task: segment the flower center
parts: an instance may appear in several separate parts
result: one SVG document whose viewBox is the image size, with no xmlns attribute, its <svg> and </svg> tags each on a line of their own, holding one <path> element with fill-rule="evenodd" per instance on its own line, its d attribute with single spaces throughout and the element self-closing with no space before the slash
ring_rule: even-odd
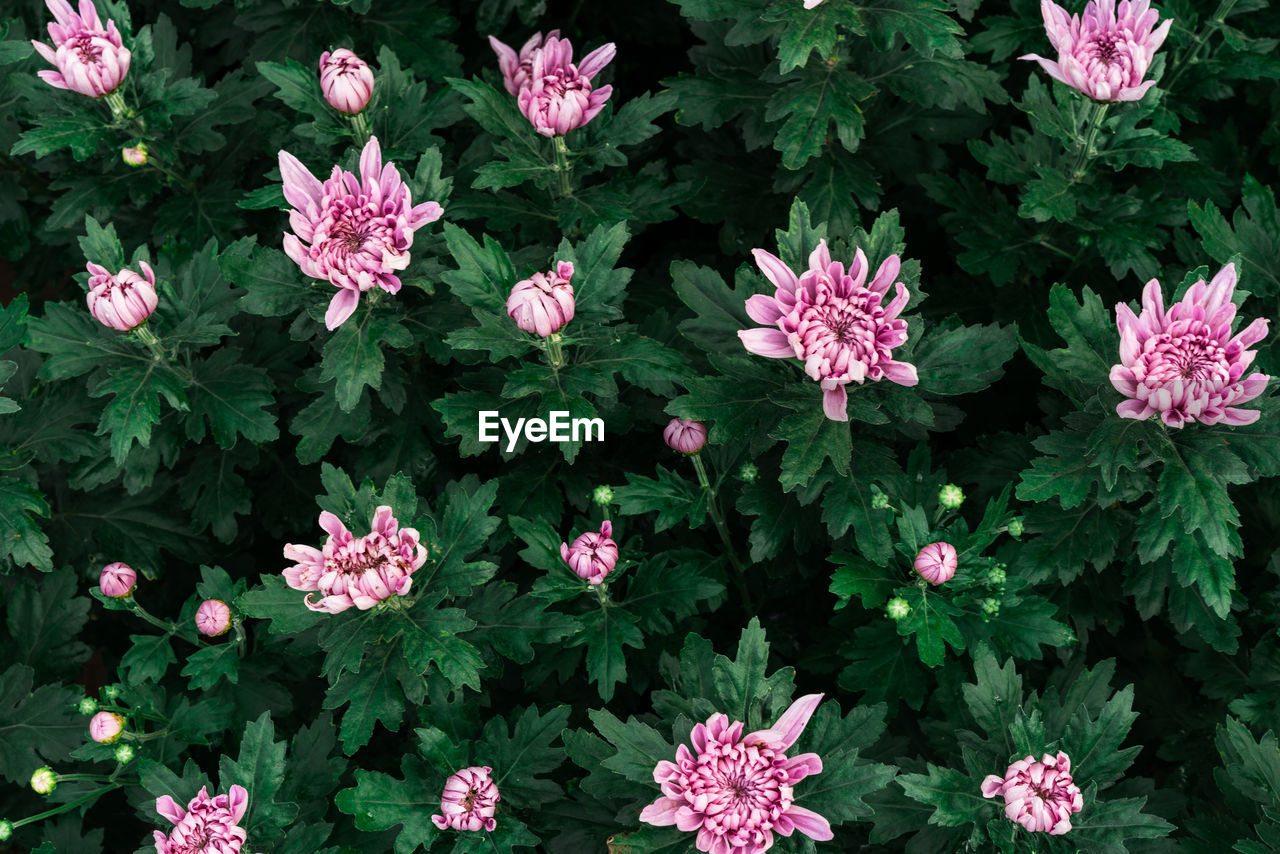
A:
<svg viewBox="0 0 1280 854">
<path fill-rule="evenodd" d="M 1205 324 L 1197 322 L 1182 334 L 1163 333 L 1148 341 L 1147 363 L 1149 384 L 1181 380 L 1197 385 L 1219 385 L 1230 381 L 1230 367 L 1224 351 Z"/>
<path fill-rule="evenodd" d="M 1119 55 L 1119 44 L 1117 39 L 1107 35 L 1103 35 L 1095 38 L 1093 45 L 1096 57 L 1102 62 L 1109 65 L 1114 63 L 1117 59 Z"/>
</svg>

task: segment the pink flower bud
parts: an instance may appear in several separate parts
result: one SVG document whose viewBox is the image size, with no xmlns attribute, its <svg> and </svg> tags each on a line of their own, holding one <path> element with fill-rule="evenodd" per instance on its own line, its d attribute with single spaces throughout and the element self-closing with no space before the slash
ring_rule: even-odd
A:
<svg viewBox="0 0 1280 854">
<path fill-rule="evenodd" d="M 468 767 L 450 776 L 446 781 L 442 795 L 441 814 L 431 815 L 431 820 L 439 830 L 449 828 L 474 832 L 482 830 L 492 832 L 496 827 L 496 821 L 493 816 L 500 796 L 496 785 L 489 775 L 493 768 L 487 766 Z"/>
<path fill-rule="evenodd" d="M 345 114 L 354 115 L 364 110 L 371 97 L 375 81 L 374 75 L 368 64 L 348 49 L 343 48 L 335 51 L 322 53 L 319 65 L 322 92 L 327 102 L 335 109 Z"/>
<path fill-rule="evenodd" d="M 91 262 L 86 265 L 90 275 L 89 283 L 90 291 L 86 299 L 89 311 L 100 323 L 119 331 L 129 331 L 145 322 L 158 305 L 154 273 L 146 262 L 139 263 L 146 279 L 129 269 L 124 269 L 113 275 L 106 268 Z"/>
<path fill-rule="evenodd" d="M 534 274 L 531 278 L 518 282 L 513 288 L 507 302 L 507 312 L 520 329 L 545 338 L 558 331 L 574 317 L 575 307 L 573 286 L 570 281 L 574 273 L 574 265 L 568 262 L 558 262 L 556 271 Z"/>
<path fill-rule="evenodd" d="M 703 423 L 691 420 L 673 418 L 664 430 L 664 440 L 671 449 L 686 454 L 695 454 L 705 445 L 707 437 L 707 430 Z"/>
<path fill-rule="evenodd" d="M 90 736 L 93 741 L 103 744 L 111 744 L 118 740 L 123 730 L 124 718 L 116 713 L 101 711 L 94 715 L 90 722 L 89 727 Z"/>
<path fill-rule="evenodd" d="M 594 87 L 592 79 L 615 57 L 616 47 L 611 42 L 588 54 L 577 66 L 573 62 L 573 47 L 567 39 L 549 36 L 541 48 L 534 52 L 528 79 L 517 95 L 519 109 L 539 134 L 549 137 L 562 136 L 589 123 L 604 107 L 612 92 L 612 86 Z"/>
<path fill-rule="evenodd" d="M 78 15 L 66 0 L 45 0 L 57 22 L 47 25 L 54 47 L 33 40 L 32 44 L 40 55 L 58 69 L 37 71 L 38 76 L 52 87 L 71 90 L 93 98 L 101 97 L 118 89 L 129 69 L 132 54 L 123 45 L 121 36 L 114 22 L 109 20 L 104 30 L 92 0 L 80 0 Z"/>
<path fill-rule="evenodd" d="M 145 143 L 139 142 L 137 146 L 123 148 L 121 152 L 122 160 L 128 165 L 136 167 L 145 165 L 148 161 L 148 150 Z"/>
<path fill-rule="evenodd" d="M 981 784 L 982 795 L 986 798 L 1004 797 L 1006 817 L 1031 832 L 1043 832 L 1052 835 L 1063 835 L 1072 829 L 1070 816 L 1083 809 L 1082 793 L 1072 780 L 1070 758 L 1061 750 L 1055 756 L 1045 753 L 1038 762 L 1032 754 L 1011 764 L 1003 777 L 989 774 Z"/>
<path fill-rule="evenodd" d="M 111 598 L 123 598 L 129 596 L 136 586 L 137 575 L 135 570 L 122 562 L 115 562 L 105 566 L 101 571 L 100 576 L 99 587 L 104 596 Z"/>
<path fill-rule="evenodd" d="M 956 550 L 951 544 L 944 542 L 935 542 L 923 547 L 917 555 L 914 562 L 914 569 L 921 577 L 931 584 L 940 585 L 951 579 L 956 572 L 958 560 Z"/>
<path fill-rule="evenodd" d="M 571 544 L 561 543 L 561 556 L 575 574 L 592 585 L 600 585 L 616 565 L 619 555 L 617 544 L 611 539 L 612 529 L 611 522 L 607 520 L 602 523 L 599 533 L 589 532 L 581 535 Z"/>
<path fill-rule="evenodd" d="M 226 633 L 229 629 L 232 621 L 230 608 L 225 602 L 215 599 L 204 600 L 198 607 L 195 617 L 196 626 L 199 632 L 209 637 L 216 637 Z"/>
</svg>

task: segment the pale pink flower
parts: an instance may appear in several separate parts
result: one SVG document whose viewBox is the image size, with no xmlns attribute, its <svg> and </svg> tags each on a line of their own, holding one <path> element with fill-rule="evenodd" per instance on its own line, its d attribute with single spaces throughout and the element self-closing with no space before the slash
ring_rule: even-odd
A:
<svg viewBox="0 0 1280 854">
<path fill-rule="evenodd" d="M 805 9 L 811 9 L 815 8 L 819 5 L 825 1 L 823 0 L 804 0 L 803 5 Z"/>
<path fill-rule="evenodd" d="M 793 702 L 772 727 L 742 736 L 743 722 L 731 723 L 725 714 L 717 714 L 693 728 L 691 736 L 692 751 L 682 743 L 677 749 L 675 763 L 662 759 L 654 769 L 654 778 L 664 794 L 642 811 L 639 820 L 657 826 L 675 825 L 681 831 L 697 831 L 696 848 L 711 854 L 759 854 L 774 845 L 774 832 L 788 838 L 795 830 L 819 842 L 834 838 L 828 821 L 820 815 L 795 804 L 793 786 L 808 775 L 822 772 L 822 761 L 814 752 L 788 758 L 786 752 L 801 734 L 824 695 L 812 693 Z"/>
<path fill-rule="evenodd" d="M 562 558 L 574 573 L 592 585 L 600 585 L 617 564 L 619 553 L 617 544 L 611 539 L 612 525 L 608 519 L 602 523 L 599 533 L 593 532 L 584 533 L 575 539 L 572 545 L 562 542 L 560 553 Z"/>
<path fill-rule="evenodd" d="M 759 293 L 746 300 L 746 310 L 751 319 L 768 327 L 737 332 L 748 352 L 772 358 L 795 358 L 803 361 L 806 374 L 820 383 L 824 393 L 824 412 L 830 420 L 848 421 L 846 384 L 885 379 L 909 387 L 919 383 L 915 366 L 892 359 L 892 351 L 907 340 L 907 323 L 898 317 L 910 298 L 905 285 L 895 281 L 901 268 L 899 256 L 891 255 L 882 262 L 870 284 L 866 284 L 869 263 L 860 247 L 848 271 L 841 262 L 833 262 L 824 239 L 809 256 L 809 269 L 797 277 L 779 258 L 762 249 L 752 250 L 757 265 L 777 290 L 773 298 Z M 896 288 L 894 299 L 886 306 L 881 302 L 891 287 Z"/>
<path fill-rule="evenodd" d="M 478 766 L 463 769 L 447 778 L 443 791 L 441 802 L 441 814 L 431 815 L 431 821 L 440 829 L 452 828 L 456 830 L 475 831 L 483 830 L 492 832 L 496 828 L 495 809 L 500 796 L 496 785 L 489 775 L 492 770 L 490 766 Z"/>
<path fill-rule="evenodd" d="M 204 601 L 198 606 L 195 616 L 195 621 L 197 628 L 200 633 L 210 637 L 216 637 L 226 633 L 231 628 L 232 616 L 229 606 L 223 601 L 216 599 L 209 599 Z"/>
<path fill-rule="evenodd" d="M 120 715 L 105 711 L 99 711 L 91 718 L 89 726 L 90 737 L 95 742 L 103 744 L 111 744 L 119 739 L 123 730 L 124 718 Z"/>
<path fill-rule="evenodd" d="M 139 142 L 137 146 L 121 148 L 122 161 L 128 165 L 137 167 L 146 165 L 148 161 L 148 148 L 144 142 Z"/>
<path fill-rule="evenodd" d="M 1076 89 L 1095 101 L 1108 102 L 1136 101 L 1142 98 L 1155 81 L 1142 82 L 1156 51 L 1164 42 L 1172 23 L 1170 18 L 1153 30 L 1160 15 L 1149 7 L 1149 0 L 1121 0 L 1118 11 L 1115 0 L 1093 0 L 1086 6 L 1082 15 L 1072 16 L 1050 0 L 1042 0 L 1041 8 L 1047 35 L 1058 56 L 1056 62 L 1034 54 L 1024 55 L 1020 59 L 1037 61 L 1050 76 Z"/>
<path fill-rule="evenodd" d="M 688 454 L 698 453 L 705 444 L 707 439 L 707 431 L 705 426 L 702 422 L 677 418 L 673 418 L 664 430 L 664 440 L 669 447 L 681 453 Z"/>
<path fill-rule="evenodd" d="M 575 301 L 571 279 L 574 274 L 574 264 L 560 261 L 554 271 L 533 274 L 530 278 L 519 282 L 514 286 L 507 301 L 507 312 L 520 329 L 545 338 L 558 331 L 574 317 Z"/>
<path fill-rule="evenodd" d="M 90 312 L 100 323 L 119 331 L 129 331 L 145 322 L 158 306 L 158 298 L 155 287 L 155 276 L 151 267 L 144 261 L 139 263 L 143 276 L 129 269 L 124 269 L 113 275 L 109 270 L 93 262 L 86 264 L 90 275 L 88 283 L 90 290 L 85 299 Z"/>
<path fill-rule="evenodd" d="M 1120 417 L 1144 420 L 1158 413 L 1166 425 L 1179 428 L 1188 422 L 1237 426 L 1254 423 L 1259 417 L 1259 411 L 1232 408 L 1260 396 L 1271 377 L 1258 372 L 1245 376 L 1257 353 L 1248 348 L 1266 336 L 1269 322 L 1260 317 L 1232 338 L 1232 329 L 1237 309 L 1231 298 L 1237 281 L 1234 265 L 1228 263 L 1207 286 L 1202 278 L 1191 286 L 1180 301 L 1165 311 L 1160 284 L 1153 278 L 1144 289 L 1140 316 L 1122 302 L 1115 307 L 1120 337 L 1120 363 L 1110 368 L 1112 386 L 1128 398 L 1115 408 Z"/>
<path fill-rule="evenodd" d="M 326 51 L 321 54 L 319 66 L 321 89 L 326 101 L 336 110 L 345 114 L 354 115 L 364 110 L 372 95 L 375 79 L 372 71 L 368 64 L 348 49 L 341 48 L 332 52 Z"/>
<path fill-rule="evenodd" d="M 579 66 L 572 63 L 573 48 L 569 41 L 553 35 L 548 37 L 543 46 L 534 53 L 528 81 L 517 94 L 519 109 L 539 134 L 549 137 L 562 136 L 587 124 L 601 111 L 611 95 L 612 86 L 593 87 L 592 80 L 614 57 L 617 49 L 613 43 L 606 44 L 586 56 Z"/>
<path fill-rule="evenodd" d="M 46 4 L 55 17 L 55 22 L 47 25 L 54 47 L 32 40 L 37 53 L 58 69 L 37 71 L 38 76 L 51 86 L 70 90 L 96 99 L 110 93 L 119 87 L 128 72 L 132 53 L 123 46 L 121 35 L 113 21 L 108 21 L 104 30 L 92 0 L 80 0 L 78 15 L 66 0 L 46 0 Z"/>
<path fill-rule="evenodd" d="M 104 596 L 111 598 L 123 598 L 129 595 L 136 588 L 137 575 L 136 571 L 123 562 L 113 562 L 103 567 L 100 573 L 99 588 Z"/>
<path fill-rule="evenodd" d="M 935 542 L 924 546 L 918 553 L 914 560 L 914 569 L 924 580 L 933 585 L 940 585 L 951 579 L 955 574 L 957 567 L 957 552 L 952 544 L 944 542 Z"/>
<path fill-rule="evenodd" d="M 419 540 L 419 532 L 412 528 L 400 528 L 390 506 L 379 506 L 375 511 L 370 534 L 357 539 L 335 515 L 327 511 L 320 513 L 319 524 L 329 535 L 322 551 L 306 545 L 287 544 L 282 553 L 297 564 L 283 571 L 287 584 L 296 590 L 320 593 L 321 598 L 314 602 L 309 594 L 304 602 L 311 610 L 334 614 L 354 606 L 361 610 L 367 610 L 394 595 L 405 595 L 410 591 L 413 573 L 425 563 L 428 553 Z"/>
<path fill-rule="evenodd" d="M 361 293 L 376 287 L 395 295 L 402 285 L 395 273 L 408 267 L 414 231 L 442 216 L 442 206 L 431 201 L 412 207 L 410 193 L 392 162 L 383 165 L 378 139 L 372 136 L 361 153 L 359 177 L 334 165 L 329 179 L 322 184 L 295 156 L 283 150 L 278 153 L 285 197 L 295 210 L 290 211 L 291 233 L 284 233 L 283 248 L 307 276 L 328 281 L 339 289 L 331 301 L 325 319 L 327 329 L 336 329 L 355 312 Z"/>
<path fill-rule="evenodd" d="M 488 37 L 491 47 L 497 55 L 506 91 L 516 97 L 522 89 L 528 86 L 532 73 L 534 57 L 542 48 L 546 40 L 559 37 L 561 31 L 557 29 L 549 31 L 545 40 L 540 32 L 534 34 L 521 48 L 519 53 L 493 36 Z"/>
<path fill-rule="evenodd" d="M 156 812 L 176 825 L 168 835 L 156 830 L 153 834 L 157 854 L 239 854 L 247 836 L 246 831 L 238 825 L 248 809 L 248 794 L 245 788 L 233 784 L 228 794 L 209 797 L 206 786 L 191 800 L 185 810 L 167 795 L 156 799 Z"/>
<path fill-rule="evenodd" d="M 1038 763 L 1031 754 L 1010 765 L 1004 776 L 988 775 L 981 784 L 981 792 L 985 798 L 1004 797 L 1006 817 L 1032 832 L 1046 832 L 1052 835 L 1062 835 L 1072 830 L 1070 816 L 1083 808 L 1081 791 L 1073 782 L 1070 772 L 1070 758 L 1060 750 L 1055 757 L 1045 753 Z"/>
</svg>

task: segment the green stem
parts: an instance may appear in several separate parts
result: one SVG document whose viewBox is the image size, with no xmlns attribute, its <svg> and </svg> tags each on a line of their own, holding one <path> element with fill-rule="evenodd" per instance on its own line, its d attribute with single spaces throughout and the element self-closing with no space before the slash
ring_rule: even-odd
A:
<svg viewBox="0 0 1280 854">
<path fill-rule="evenodd" d="M 175 623 L 165 622 L 155 617 L 148 612 L 135 600 L 131 600 L 131 611 L 137 616 L 170 636 L 176 636 L 199 647 L 206 645 L 201 640 L 193 641 L 178 634 L 178 627 Z"/>
<path fill-rule="evenodd" d="M 104 775 L 82 774 L 57 774 L 56 776 L 58 783 L 67 782 L 100 782 L 105 783 L 112 782 L 111 777 Z"/>
<path fill-rule="evenodd" d="M 1166 91 L 1172 90 L 1174 84 L 1189 66 L 1197 63 L 1200 51 L 1213 30 L 1224 23 L 1226 17 L 1234 6 L 1237 0 L 1220 0 L 1219 5 L 1212 18 L 1207 22 L 1188 49 L 1184 58 L 1179 61 L 1176 69 L 1162 88 Z"/>
<path fill-rule="evenodd" d="M 1093 147 L 1110 103 L 1095 103 L 1087 122 L 1087 131 L 1085 139 L 1071 173 L 1072 181 L 1077 181 L 1084 177 L 1089 162 L 1095 155 Z"/>
<path fill-rule="evenodd" d="M 559 333 L 553 333 L 546 339 L 546 350 L 550 364 L 553 369 L 557 369 L 561 367 L 565 364 L 561 343 L 562 339 Z"/>
<path fill-rule="evenodd" d="M 360 145 L 362 147 L 368 142 L 371 136 L 371 130 L 362 112 L 350 117 L 350 120 Z"/>
<path fill-rule="evenodd" d="M 572 188 L 570 182 L 571 169 L 568 159 L 569 152 L 563 136 L 555 136 L 554 143 L 556 162 L 556 170 L 558 174 L 561 197 L 566 197 L 572 194 Z"/>
<path fill-rule="evenodd" d="M 127 118 L 130 112 L 122 94 L 117 90 L 105 95 L 104 98 L 112 112 L 113 117 L 118 121 Z"/>
<path fill-rule="evenodd" d="M 116 782 L 54 808 L 27 818 L 18 820 L 13 822 L 14 829 L 52 817 L 68 811 L 89 802 L 114 789 L 121 788 L 124 784 Z"/>
<path fill-rule="evenodd" d="M 145 321 L 142 324 L 134 328 L 133 333 L 151 352 L 157 361 L 169 362 L 168 357 L 160 341 L 156 335 L 150 331 Z"/>
<path fill-rule="evenodd" d="M 708 512 L 725 548 L 726 554 L 735 570 L 733 574 L 737 590 L 745 612 L 749 616 L 755 613 L 751 600 L 750 594 L 745 582 L 746 569 L 737 556 L 723 516 L 720 511 L 715 490 L 712 485 L 700 453 L 695 453 L 690 456 L 700 484 L 707 495 Z"/>
</svg>

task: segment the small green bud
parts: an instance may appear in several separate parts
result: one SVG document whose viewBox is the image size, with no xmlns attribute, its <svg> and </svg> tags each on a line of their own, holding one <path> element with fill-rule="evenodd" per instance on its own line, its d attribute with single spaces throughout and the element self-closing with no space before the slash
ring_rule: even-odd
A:
<svg viewBox="0 0 1280 854">
<path fill-rule="evenodd" d="M 994 616 L 999 613 L 1001 606 L 1000 600 L 993 598 L 987 598 L 981 601 L 982 612 L 989 616 Z"/>
<path fill-rule="evenodd" d="M 749 462 L 741 464 L 737 475 L 740 480 L 749 483 L 754 482 L 758 476 L 758 469 L 755 464 Z"/>
<path fill-rule="evenodd" d="M 614 493 L 611 487 L 607 485 L 601 485 L 594 488 L 592 499 L 594 503 L 603 507 L 611 504 L 614 499 Z"/>
<path fill-rule="evenodd" d="M 1007 530 L 1010 536 L 1018 539 L 1024 532 L 1024 523 L 1022 517 L 1016 517 L 1008 523 Z"/>
<path fill-rule="evenodd" d="M 5 820 L 0 820 L 0 842 L 4 842 L 10 839 L 12 836 L 14 828 L 12 822 Z"/>
<path fill-rule="evenodd" d="M 889 617 L 896 621 L 900 621 L 910 615 L 911 611 L 910 604 L 904 599 L 896 597 L 887 602 L 886 611 Z"/>
<path fill-rule="evenodd" d="M 80 700 L 77 706 L 78 712 L 82 715 L 91 715 L 97 712 L 98 708 L 98 704 L 96 700 L 87 697 Z"/>
<path fill-rule="evenodd" d="M 132 761 L 135 756 L 135 750 L 131 745 L 125 744 L 120 744 L 114 748 L 114 756 L 117 762 L 121 764 L 126 764 Z"/>
<path fill-rule="evenodd" d="M 964 494 L 960 487 L 954 484 L 947 484 L 941 488 L 938 498 L 939 502 L 943 508 L 950 510 L 958 509 L 962 505 L 965 498 Z"/>
<path fill-rule="evenodd" d="M 47 795 L 53 792 L 57 784 L 57 776 L 49 766 L 42 766 L 33 773 L 30 779 L 30 787 L 38 794 L 43 795 Z"/>
<path fill-rule="evenodd" d="M 121 693 L 121 687 L 117 684 L 112 684 L 103 687 L 101 690 L 101 694 L 106 700 L 111 701 L 118 699 Z"/>
<path fill-rule="evenodd" d="M 1007 579 L 1007 570 L 1005 564 L 996 564 L 988 570 L 987 576 L 989 583 L 999 586 L 1004 585 Z"/>
<path fill-rule="evenodd" d="M 882 510 L 891 509 L 889 498 L 881 489 L 873 484 L 871 487 L 871 505 L 873 509 Z"/>
</svg>

